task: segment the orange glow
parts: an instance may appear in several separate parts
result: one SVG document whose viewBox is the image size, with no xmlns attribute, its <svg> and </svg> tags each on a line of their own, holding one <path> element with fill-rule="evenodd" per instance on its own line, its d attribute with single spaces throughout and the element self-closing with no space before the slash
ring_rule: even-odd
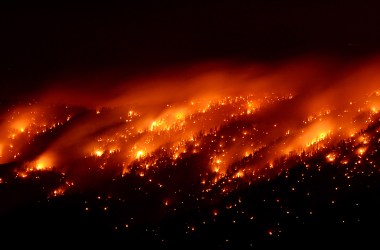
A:
<svg viewBox="0 0 380 250">
<path fill-rule="evenodd" d="M 53 159 L 51 155 L 47 154 L 44 154 L 40 156 L 35 160 L 30 162 L 26 162 L 24 165 L 24 168 L 17 171 L 17 175 L 23 178 L 27 178 L 28 176 L 28 172 L 37 171 L 47 171 L 51 170 L 54 166 L 53 163 Z"/>
<path fill-rule="evenodd" d="M 341 160 L 341 164 L 345 164 L 344 165 L 348 164 L 349 160 L 345 158 Z"/>
<path fill-rule="evenodd" d="M 139 150 L 138 152 L 137 150 L 136 157 L 138 159 L 145 156 L 145 152 L 143 150 Z"/>
<path fill-rule="evenodd" d="M 35 169 L 38 170 L 45 170 L 49 169 L 53 167 L 53 161 L 51 156 L 49 155 L 41 155 L 35 162 Z"/>
<path fill-rule="evenodd" d="M 295 59 L 276 66 L 213 63 L 192 66 L 187 69 L 179 69 L 169 74 L 160 74 L 136 78 L 130 81 L 104 85 L 101 91 L 89 94 L 88 89 L 59 89 L 55 86 L 30 97 L 39 101 L 34 103 L 17 104 L 4 113 L 0 128 L 0 163 L 20 162 L 30 171 L 58 168 L 74 174 L 95 167 L 100 171 L 111 170 L 121 175 L 132 174 L 151 177 L 156 169 L 165 166 L 175 167 L 185 163 L 192 156 L 200 167 L 193 170 L 199 171 L 200 181 L 206 189 L 220 181 L 226 181 L 236 178 L 247 179 L 251 176 L 263 178 L 258 172 L 264 168 L 276 172 L 276 160 L 282 157 L 290 157 L 310 154 L 348 138 L 355 142 L 352 152 L 360 156 L 365 154 L 371 138 L 359 132 L 377 119 L 380 102 L 378 84 L 380 77 L 378 70 L 380 59 L 373 59 L 358 65 L 351 65 L 347 71 L 342 61 L 337 72 L 331 73 L 332 62 L 319 59 Z M 349 161 L 334 152 L 324 150 L 323 154 L 327 162 Z M 84 168 L 76 166 L 83 161 Z"/>
<path fill-rule="evenodd" d="M 327 161 L 332 162 L 334 162 L 336 157 L 337 156 L 333 153 L 331 153 L 326 156 Z"/>
<path fill-rule="evenodd" d="M 52 196 L 59 196 L 64 195 L 65 191 L 66 190 L 62 187 L 60 187 L 56 189 L 52 192 Z"/>
<path fill-rule="evenodd" d="M 98 157 L 102 156 L 104 152 L 101 150 L 97 150 L 94 152 L 97 157 Z"/>
<path fill-rule="evenodd" d="M 236 178 L 242 178 L 244 176 L 244 172 L 242 171 L 238 171 L 235 175 Z"/>
<path fill-rule="evenodd" d="M 185 118 L 184 114 L 182 112 L 178 112 L 176 115 L 176 119 L 180 120 Z"/>
<path fill-rule="evenodd" d="M 24 133 L 25 129 L 28 125 L 28 121 L 25 119 L 21 119 L 23 120 L 18 120 L 14 122 L 13 127 L 16 130 L 22 133 L 23 131 Z"/>
<path fill-rule="evenodd" d="M 361 147 L 357 150 L 357 154 L 360 155 L 362 155 L 366 152 L 367 148 L 365 147 Z"/>
</svg>

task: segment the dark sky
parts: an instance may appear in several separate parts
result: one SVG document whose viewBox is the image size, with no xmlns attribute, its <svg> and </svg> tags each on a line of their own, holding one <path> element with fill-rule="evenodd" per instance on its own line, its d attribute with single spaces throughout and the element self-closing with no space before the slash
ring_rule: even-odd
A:
<svg viewBox="0 0 380 250">
<path fill-rule="evenodd" d="M 62 6 L 58 8 L 20 8 L 12 7 L 2 8 L 0 20 L 0 53 L 0 84 L 1 98 L 12 97 L 20 92 L 29 92 L 48 84 L 50 80 L 65 77 L 117 69 L 122 77 L 137 73 L 143 73 L 166 66 L 209 60 L 228 59 L 251 61 L 267 61 L 291 57 L 307 53 L 324 53 L 352 57 L 375 54 L 380 48 L 380 18 L 378 4 L 362 1 L 274 1 L 261 0 L 242 3 L 238 1 L 221 1 L 202 5 L 141 3 L 128 6 L 106 7 L 101 6 L 83 7 Z"/>
</svg>

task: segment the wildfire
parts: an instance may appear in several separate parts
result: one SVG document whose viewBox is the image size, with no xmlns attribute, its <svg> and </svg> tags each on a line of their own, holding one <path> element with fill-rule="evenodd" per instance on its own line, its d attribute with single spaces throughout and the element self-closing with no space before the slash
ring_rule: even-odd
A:
<svg viewBox="0 0 380 250">
<path fill-rule="evenodd" d="M 380 100 L 375 84 L 365 84 L 358 90 L 347 96 L 341 95 L 342 84 L 346 89 L 357 89 L 357 82 L 332 82 L 328 94 L 314 89 L 315 72 L 323 76 L 323 65 L 312 71 L 298 63 L 299 73 L 289 72 L 287 67 L 274 70 L 268 69 L 255 76 L 250 70 L 242 69 L 231 72 L 221 69 L 212 69 L 190 79 L 179 76 L 168 79 L 150 79 L 142 81 L 136 89 L 98 103 L 91 108 L 52 104 L 44 100 L 37 102 L 17 105 L 5 112 L 0 137 L 0 163 L 21 162 L 25 169 L 19 171 L 19 176 L 28 176 L 28 172 L 55 169 L 70 169 L 72 173 L 95 168 L 100 171 L 111 169 L 119 174 L 125 175 L 133 173 L 144 178 L 153 176 L 156 170 L 162 167 L 172 167 L 187 164 L 187 159 L 193 159 L 203 181 L 199 180 L 206 189 L 220 180 L 235 179 L 264 178 L 258 173 L 263 169 L 275 170 L 275 162 L 282 157 L 307 155 L 346 139 L 356 140 L 355 149 L 358 156 L 365 155 L 371 137 L 359 132 L 376 121 Z M 327 162 L 350 162 L 333 151 L 329 153 L 324 152 Z M 307 88 L 302 87 L 309 81 L 313 83 Z M 286 83 L 286 88 L 279 87 L 279 83 Z M 356 81 L 361 79 L 359 72 Z M 183 87 L 177 87 L 183 81 Z M 157 88 L 153 83 L 159 83 Z"/>
</svg>

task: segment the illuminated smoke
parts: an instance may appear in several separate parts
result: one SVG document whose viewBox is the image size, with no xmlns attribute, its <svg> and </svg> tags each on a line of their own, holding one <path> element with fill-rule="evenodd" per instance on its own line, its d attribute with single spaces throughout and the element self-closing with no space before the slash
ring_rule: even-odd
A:
<svg viewBox="0 0 380 250">
<path fill-rule="evenodd" d="M 163 73 L 145 77 L 138 77 L 125 81 L 96 83 L 96 88 L 91 90 L 91 81 L 68 88 L 57 85 L 29 97 L 38 101 L 24 103 L 11 107 L 2 117 L 0 140 L 0 163 L 19 162 L 25 167 L 18 174 L 26 176 L 29 171 L 56 169 L 69 174 L 74 178 L 87 168 L 94 168 L 102 171 L 107 169 L 116 174 L 128 174 L 137 163 L 141 176 L 150 169 L 168 165 L 174 166 L 182 159 L 191 155 L 201 155 L 207 157 L 207 162 L 202 164 L 202 173 L 214 173 L 217 181 L 231 170 L 233 178 L 245 178 L 261 168 L 269 166 L 278 158 L 284 155 L 311 152 L 313 148 L 352 136 L 370 124 L 380 108 L 379 77 L 377 70 L 380 63 L 377 58 L 350 64 L 335 60 L 303 58 L 271 65 L 257 65 L 219 63 L 198 65 L 186 68 L 174 68 Z M 233 170 L 230 166 L 248 157 L 254 157 L 254 163 L 244 169 Z M 326 159 L 333 162 L 337 156 L 331 153 Z M 66 187 L 62 187 L 51 195 L 60 195 Z M 357 153 L 362 155 L 366 149 L 360 148 Z"/>
</svg>

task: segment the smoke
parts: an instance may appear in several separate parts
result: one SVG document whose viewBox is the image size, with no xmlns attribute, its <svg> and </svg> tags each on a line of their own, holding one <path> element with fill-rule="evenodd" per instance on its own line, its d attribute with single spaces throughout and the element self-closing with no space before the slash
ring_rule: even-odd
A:
<svg viewBox="0 0 380 250">
<path fill-rule="evenodd" d="M 0 142 L 0 162 L 5 163 L 17 161 L 33 169 L 56 168 L 75 175 L 89 166 L 102 169 L 111 168 L 117 173 L 126 173 L 137 160 L 148 166 L 159 165 L 158 160 L 164 154 L 174 161 L 183 156 L 202 153 L 209 157 L 209 163 L 203 171 L 226 171 L 230 165 L 248 155 L 267 148 L 261 160 L 262 164 L 273 161 L 275 157 L 306 149 L 332 135 L 345 138 L 368 125 L 367 118 L 380 109 L 379 86 L 380 75 L 377 70 L 380 62 L 378 57 L 352 62 L 331 58 L 304 57 L 270 64 L 253 64 L 233 62 L 208 63 L 172 68 L 151 75 L 139 76 L 125 80 L 102 76 L 100 80 L 95 80 L 97 73 L 90 78 L 71 79 L 68 85 L 62 80 L 33 93 L 26 102 L 15 106 L 2 114 Z M 211 134 L 215 139 L 208 139 Z"/>
</svg>

